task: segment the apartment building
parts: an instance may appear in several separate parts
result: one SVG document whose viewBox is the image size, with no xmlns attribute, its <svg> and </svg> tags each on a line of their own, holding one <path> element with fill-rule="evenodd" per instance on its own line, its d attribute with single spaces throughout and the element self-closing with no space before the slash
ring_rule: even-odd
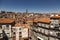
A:
<svg viewBox="0 0 60 40">
<path fill-rule="evenodd" d="M 12 27 L 12 40 L 28 40 L 29 36 L 29 25 L 28 24 L 24 24 L 16 23 L 15 26 Z"/>
<path fill-rule="evenodd" d="M 6 36 L 8 37 L 9 40 L 29 40 L 29 27 L 31 26 L 29 24 L 20 24 L 20 23 L 15 23 L 14 19 L 10 19 L 10 18 L 0 18 L 0 39 L 3 39 L 4 36 L 6 34 Z M 4 33 L 3 33 L 4 30 Z M 6 33 L 4 34 L 4 33 Z M 4 34 L 4 35 L 3 35 Z"/>
<path fill-rule="evenodd" d="M 59 23 L 60 19 L 60 16 L 58 15 L 51 15 L 50 18 L 46 17 L 41 18 L 35 21 L 37 21 L 36 23 L 34 20 L 33 25 L 31 31 L 32 29 L 32 40 L 60 40 L 60 21 Z"/>
<path fill-rule="evenodd" d="M 15 40 L 20 40 L 20 39 L 22 35 L 22 30 L 23 26 L 21 24 L 17 23 L 12 27 L 12 39 Z"/>
<path fill-rule="evenodd" d="M 6 35 L 9 39 L 13 36 L 11 36 L 12 25 L 13 27 L 15 23 L 13 19 L 5 18 L 0 18 L 0 39 L 2 39 L 4 37 L 3 32 L 4 31 Z"/>
</svg>

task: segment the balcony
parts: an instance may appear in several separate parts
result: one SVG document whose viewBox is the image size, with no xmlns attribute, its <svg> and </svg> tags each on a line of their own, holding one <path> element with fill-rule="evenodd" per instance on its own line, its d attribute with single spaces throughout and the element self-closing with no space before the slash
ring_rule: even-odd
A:
<svg viewBox="0 0 60 40">
<path fill-rule="evenodd" d="M 57 33 L 57 37 L 60 38 L 60 33 Z"/>
<path fill-rule="evenodd" d="M 0 29 L 0 33 L 2 33 L 2 29 Z"/>
<path fill-rule="evenodd" d="M 43 33 L 40 31 L 32 30 L 36 33 L 38 33 L 45 36 L 55 38 L 59 39 L 60 37 L 59 35 L 58 37 L 59 34 L 60 35 L 60 33 L 57 35 L 56 34 L 52 33 L 55 35 L 51 35 L 50 33 L 47 34 Z"/>
</svg>

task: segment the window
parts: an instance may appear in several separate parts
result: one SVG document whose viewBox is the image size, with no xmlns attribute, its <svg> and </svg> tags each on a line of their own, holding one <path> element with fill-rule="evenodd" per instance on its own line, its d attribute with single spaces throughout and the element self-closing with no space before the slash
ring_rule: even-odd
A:
<svg viewBox="0 0 60 40">
<path fill-rule="evenodd" d="M 2 25 L 0 25 L 0 29 L 2 29 Z"/>
<path fill-rule="evenodd" d="M 1 38 L 1 33 L 0 36 Z"/>
<path fill-rule="evenodd" d="M 55 23 L 55 27 L 58 27 L 60 25 L 56 24 Z"/>
<path fill-rule="evenodd" d="M 49 33 L 49 31 L 45 29 L 45 34 L 48 35 Z"/>
<path fill-rule="evenodd" d="M 20 35 L 22 32 L 19 32 Z"/>
<path fill-rule="evenodd" d="M 58 24 L 58 20 L 55 20 L 55 24 Z"/>
<path fill-rule="evenodd" d="M 54 20 L 51 20 L 52 25 L 54 22 Z"/>
<path fill-rule="evenodd" d="M 42 32 L 42 28 L 40 28 L 40 32 Z"/>
<path fill-rule="evenodd" d="M 44 29 L 42 27 L 42 33 L 44 33 Z"/>
<path fill-rule="evenodd" d="M 50 25 L 46 24 L 46 28 L 49 28 L 49 26 Z"/>
<path fill-rule="evenodd" d="M 58 24 L 58 20 L 51 20 L 51 24 L 52 23 Z"/>
<path fill-rule="evenodd" d="M 50 35 L 55 36 L 57 36 L 55 31 L 50 31 Z"/>
<path fill-rule="evenodd" d="M 53 24 L 52 26 L 51 24 L 50 28 L 54 28 Z"/>
<path fill-rule="evenodd" d="M 2 29 L 6 29 L 6 25 L 2 25 Z"/>
<path fill-rule="evenodd" d="M 38 40 L 42 40 L 40 39 L 38 38 Z"/>
<path fill-rule="evenodd" d="M 9 25 L 6 25 L 6 29 L 9 30 Z"/>
<path fill-rule="evenodd" d="M 38 30 L 40 33 L 40 28 L 38 26 Z"/>
<path fill-rule="evenodd" d="M 15 35 L 15 32 L 12 33 Z"/>
<path fill-rule="evenodd" d="M 6 27 L 9 27 L 9 25 L 6 25 Z"/>
<path fill-rule="evenodd" d="M 52 33 L 54 32 L 50 31 L 50 35 L 54 34 Z"/>
<path fill-rule="evenodd" d="M 60 37 L 60 32 L 56 32 L 57 37 Z"/>
<path fill-rule="evenodd" d="M 13 30 L 16 31 L 15 27 Z"/>
<path fill-rule="evenodd" d="M 18 29 L 21 30 L 21 28 Z"/>
<path fill-rule="evenodd" d="M 42 24 L 42 28 L 43 27 L 46 25 Z"/>
<path fill-rule="evenodd" d="M 41 26 L 41 23 L 38 23 L 39 26 Z"/>
<path fill-rule="evenodd" d="M 13 32 L 17 31 L 15 30 L 17 29 L 13 28 Z"/>
</svg>

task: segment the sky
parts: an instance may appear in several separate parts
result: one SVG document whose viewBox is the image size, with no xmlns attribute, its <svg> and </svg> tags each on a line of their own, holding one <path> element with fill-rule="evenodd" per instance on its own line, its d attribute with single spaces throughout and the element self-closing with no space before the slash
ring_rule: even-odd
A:
<svg viewBox="0 0 60 40">
<path fill-rule="evenodd" d="M 0 11 L 3 10 L 4 11 L 8 11 L 21 12 L 25 12 L 27 8 L 28 12 L 37 12 L 38 14 L 38 12 L 42 13 L 55 12 L 60 12 L 60 0 L 0 0 Z"/>
</svg>

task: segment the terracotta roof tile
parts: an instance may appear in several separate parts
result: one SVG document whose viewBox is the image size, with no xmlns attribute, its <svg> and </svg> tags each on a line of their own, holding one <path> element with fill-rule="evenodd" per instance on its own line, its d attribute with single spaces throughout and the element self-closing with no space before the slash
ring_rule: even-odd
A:
<svg viewBox="0 0 60 40">
<path fill-rule="evenodd" d="M 19 23 L 16 23 L 14 27 L 19 27 L 23 25 Z"/>
<path fill-rule="evenodd" d="M 38 18 L 36 18 L 35 17 L 34 22 L 38 22 Z"/>
<path fill-rule="evenodd" d="M 37 21 L 42 22 L 50 23 L 50 18 L 41 18 Z"/>
<path fill-rule="evenodd" d="M 14 19 L 6 18 L 0 18 L 0 23 L 11 23 L 15 20 Z"/>
<path fill-rule="evenodd" d="M 33 22 L 33 19 L 29 20 L 25 21 L 27 22 Z"/>
<path fill-rule="evenodd" d="M 28 24 L 23 24 L 24 28 L 29 28 L 31 26 Z"/>
<path fill-rule="evenodd" d="M 16 23 L 14 27 L 18 27 L 29 28 L 31 26 L 28 24 L 24 24 Z"/>
</svg>

